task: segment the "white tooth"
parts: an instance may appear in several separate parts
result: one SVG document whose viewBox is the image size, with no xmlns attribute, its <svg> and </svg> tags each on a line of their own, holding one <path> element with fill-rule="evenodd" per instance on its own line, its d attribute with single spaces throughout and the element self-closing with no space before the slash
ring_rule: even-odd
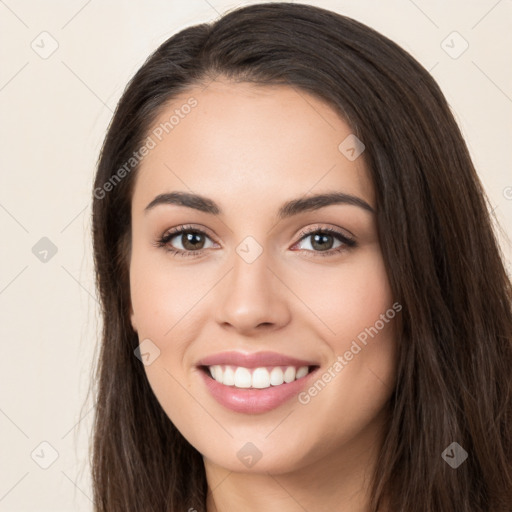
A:
<svg viewBox="0 0 512 512">
<path fill-rule="evenodd" d="M 299 367 L 296 373 L 296 379 L 302 378 L 308 374 L 308 366 Z"/>
<path fill-rule="evenodd" d="M 273 367 L 270 373 L 265 367 L 260 367 L 253 370 L 242 367 L 225 366 L 224 368 L 220 365 L 211 365 L 208 369 L 212 377 L 218 382 L 227 386 L 234 386 L 238 388 L 247 388 L 264 389 L 272 386 L 276 386 L 292 382 L 297 379 L 304 377 L 309 373 L 309 367 L 307 366 L 296 368 L 292 366 L 286 367 Z"/>
<path fill-rule="evenodd" d="M 294 367 L 292 366 L 288 366 L 290 367 L 287 367 L 284 373 L 284 381 L 287 383 L 289 383 L 295 380 L 296 371 Z"/>
<path fill-rule="evenodd" d="M 223 384 L 229 386 L 233 386 L 235 383 L 235 374 L 231 366 L 226 366 L 224 371 L 223 374 Z"/>
<path fill-rule="evenodd" d="M 252 376 L 252 387 L 255 388 L 261 389 L 270 387 L 270 375 L 267 369 L 263 367 L 254 369 Z"/>
<path fill-rule="evenodd" d="M 223 381 L 223 374 L 222 367 L 219 365 L 215 365 L 212 367 L 213 371 L 213 376 L 216 381 L 220 383 L 224 382 Z"/>
<path fill-rule="evenodd" d="M 238 367 L 235 372 L 234 377 L 234 383 L 235 387 L 240 388 L 251 388 L 251 375 L 250 371 L 246 368 Z"/>
<path fill-rule="evenodd" d="M 271 372 L 270 375 L 270 384 L 274 386 L 275 386 L 283 384 L 284 380 L 284 375 L 282 369 L 279 367 L 274 367 Z"/>
</svg>

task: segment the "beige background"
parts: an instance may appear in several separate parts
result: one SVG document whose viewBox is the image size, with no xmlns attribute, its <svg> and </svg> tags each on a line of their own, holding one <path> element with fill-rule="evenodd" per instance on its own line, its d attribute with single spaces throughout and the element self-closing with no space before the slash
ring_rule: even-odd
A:
<svg viewBox="0 0 512 512">
<path fill-rule="evenodd" d="M 92 397 L 86 398 L 99 320 L 94 284 L 90 230 L 90 201 L 94 167 L 107 126 L 124 86 L 152 50 L 174 33 L 188 25 L 213 20 L 228 8 L 257 2 L 229 2 L 218 0 L 123 2 L 91 0 L 33 2 L 17 0 L 1 0 L 0 5 L 0 69 L 1 157 L 0 217 L 2 242 L 0 273 L 1 383 L 0 392 L 0 511 L 92 511 L 87 450 L 94 404 Z M 319 1 L 314 4 L 354 17 L 393 39 L 419 60 L 440 84 L 462 129 L 496 215 L 509 237 L 512 232 L 512 174 L 511 170 L 512 86 L 511 48 L 512 44 L 512 0 L 459 0 L 455 1 L 397 0 L 386 1 L 354 0 L 350 1 Z M 56 246 L 57 254 L 44 254 L 44 236 Z M 502 241 L 508 263 L 512 260 L 512 249 Z M 466 40 L 469 47 L 457 58 L 452 58 L 462 50 Z"/>
</svg>

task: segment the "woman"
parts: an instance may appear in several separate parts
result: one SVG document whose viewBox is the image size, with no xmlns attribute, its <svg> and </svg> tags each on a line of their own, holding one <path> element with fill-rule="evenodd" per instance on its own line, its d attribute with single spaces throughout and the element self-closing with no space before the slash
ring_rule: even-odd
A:
<svg viewBox="0 0 512 512">
<path fill-rule="evenodd" d="M 187 28 L 163 43 L 135 75 L 122 96 L 106 136 L 95 179 L 93 205 L 94 255 L 103 314 L 103 340 L 97 372 L 98 397 L 93 449 L 93 482 L 96 511 L 348 510 L 352 511 L 510 511 L 512 507 L 512 334 L 511 289 L 488 212 L 486 197 L 459 129 L 436 82 L 409 54 L 379 33 L 351 19 L 313 6 L 276 3 L 247 6 L 227 14 L 215 22 Z"/>
</svg>

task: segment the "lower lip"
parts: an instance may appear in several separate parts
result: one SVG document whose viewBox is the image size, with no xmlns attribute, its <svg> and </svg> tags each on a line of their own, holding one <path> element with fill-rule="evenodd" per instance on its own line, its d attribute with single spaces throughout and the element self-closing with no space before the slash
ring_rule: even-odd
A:
<svg viewBox="0 0 512 512">
<path fill-rule="evenodd" d="M 317 372 L 318 368 L 316 368 L 304 377 L 289 383 L 262 389 L 237 388 L 233 386 L 227 386 L 218 382 L 201 369 L 199 370 L 205 383 L 207 388 L 214 398 L 223 406 L 233 411 L 246 414 L 256 414 L 270 411 L 278 407 L 300 393 L 306 386 L 309 382 L 312 376 Z"/>
</svg>

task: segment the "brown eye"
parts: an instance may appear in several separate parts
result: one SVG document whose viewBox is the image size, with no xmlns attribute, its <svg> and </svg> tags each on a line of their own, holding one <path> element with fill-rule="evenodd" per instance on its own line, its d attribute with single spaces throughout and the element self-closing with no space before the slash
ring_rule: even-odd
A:
<svg viewBox="0 0 512 512">
<path fill-rule="evenodd" d="M 335 229 L 329 228 L 319 229 L 303 232 L 299 245 L 303 244 L 303 241 L 310 240 L 309 244 L 306 244 L 306 247 L 299 247 L 299 249 L 305 250 L 316 253 L 327 256 L 354 247 L 356 244 L 355 240 L 351 239 Z M 339 245 L 334 245 L 337 241 Z"/>
<path fill-rule="evenodd" d="M 331 249 L 333 245 L 335 240 L 333 236 L 334 235 L 318 233 L 313 235 L 310 235 L 311 239 L 311 245 L 314 249 L 323 250 L 327 250 Z"/>
<path fill-rule="evenodd" d="M 183 256 L 194 255 L 209 247 L 205 247 L 206 240 L 212 240 L 206 233 L 198 229 L 184 226 L 173 230 L 162 236 L 157 242 L 157 246 L 166 248 L 170 252 Z"/>
<path fill-rule="evenodd" d="M 204 244 L 204 234 L 197 232 L 193 232 L 187 231 L 173 237 L 174 238 L 180 238 L 184 250 L 188 250 L 192 251 L 202 249 Z"/>
</svg>

